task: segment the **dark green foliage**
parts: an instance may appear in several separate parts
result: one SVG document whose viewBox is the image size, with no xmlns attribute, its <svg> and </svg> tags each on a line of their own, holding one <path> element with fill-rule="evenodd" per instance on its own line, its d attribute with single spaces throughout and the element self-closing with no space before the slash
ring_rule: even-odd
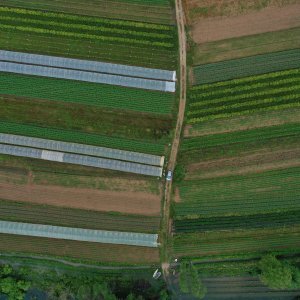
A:
<svg viewBox="0 0 300 300">
<path fill-rule="evenodd" d="M 191 264 L 187 262 L 183 262 L 180 266 L 179 281 L 179 285 L 182 292 L 191 294 L 195 297 L 199 299 L 203 299 L 206 294 L 207 290 L 205 286 L 203 284 L 196 268 Z"/>
<path fill-rule="evenodd" d="M 274 255 L 270 254 L 264 256 L 259 263 L 259 267 L 261 271 L 260 278 L 263 283 L 272 288 L 277 289 L 285 289 L 292 288 L 292 270 L 289 266 L 285 265 L 278 260 L 277 259 Z"/>
</svg>

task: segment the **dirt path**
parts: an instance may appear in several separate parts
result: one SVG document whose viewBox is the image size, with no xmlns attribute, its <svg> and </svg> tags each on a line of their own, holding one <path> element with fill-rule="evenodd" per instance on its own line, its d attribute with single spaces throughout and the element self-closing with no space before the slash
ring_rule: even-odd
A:
<svg viewBox="0 0 300 300">
<path fill-rule="evenodd" d="M 0 198 L 8 200 L 52 205 L 56 206 L 77 208 L 89 210 L 102 211 L 113 211 L 125 213 L 148 215 L 159 215 L 160 213 L 161 200 L 159 195 L 141 192 L 125 192 L 98 190 L 82 188 L 70 188 L 58 186 L 49 186 L 33 184 L 28 184 L 26 185 L 20 184 L 0 183 Z"/>
<path fill-rule="evenodd" d="M 192 39 L 198 44 L 244 36 L 253 35 L 268 32 L 277 31 L 300 26 L 300 4 L 296 4 L 292 5 L 289 5 L 285 7 L 270 7 L 257 12 L 252 12 L 247 14 L 234 17 L 217 17 L 203 18 L 193 24 L 192 29 Z"/>
<path fill-rule="evenodd" d="M 180 95 L 179 108 L 174 138 L 171 150 L 170 157 L 168 164 L 168 170 L 174 170 L 176 162 L 182 128 L 184 117 L 186 101 L 186 44 L 185 23 L 185 19 L 184 12 L 182 4 L 182 0 L 176 0 L 176 15 L 178 30 L 179 41 L 180 61 L 180 76 L 179 80 L 180 84 Z M 164 251 L 166 251 L 165 256 L 163 259 L 162 267 L 164 276 L 167 281 L 169 270 L 170 265 L 169 264 L 167 246 L 168 242 L 168 238 L 171 233 L 172 225 L 172 221 L 170 218 L 170 207 L 172 187 L 172 182 L 167 180 L 165 188 L 165 197 L 163 215 L 163 224 L 164 230 L 162 243 L 164 243 Z"/>
</svg>

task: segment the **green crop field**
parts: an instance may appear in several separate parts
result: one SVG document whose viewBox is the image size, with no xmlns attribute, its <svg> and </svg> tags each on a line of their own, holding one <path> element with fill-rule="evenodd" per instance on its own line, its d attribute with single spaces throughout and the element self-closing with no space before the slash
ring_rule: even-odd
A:
<svg viewBox="0 0 300 300">
<path fill-rule="evenodd" d="M 169 114 L 173 111 L 174 101 L 174 95 L 170 93 L 143 90 L 141 89 L 127 88 L 119 86 L 108 85 L 93 83 L 59 79 L 42 77 L 30 76 L 8 73 L 0 73 L 0 86 L 1 94 L 28 97 L 28 98 L 49 100 L 86 105 L 91 105 L 101 107 L 150 113 L 163 114 Z M 68 93 L 65 92 L 67 89 Z"/>
<path fill-rule="evenodd" d="M 159 250 L 156 248 L 109 244 L 84 242 L 35 237 L 23 236 L 16 235 L 0 234 L 1 243 L 0 244 L 0 251 L 3 252 L 26 254 L 26 255 L 35 254 L 69 258 L 79 260 L 82 262 L 107 263 L 138 264 L 148 265 L 159 262 Z"/>
<path fill-rule="evenodd" d="M 300 250 L 298 238 L 300 231 L 299 226 L 295 226 L 291 227 L 280 228 L 232 231 L 227 231 L 229 232 L 220 231 L 200 233 L 187 233 L 174 235 L 173 244 L 173 248 L 176 255 L 182 257 L 192 256 L 210 257 L 226 255 L 237 255 L 245 253 L 253 253 L 260 255 L 268 251 L 283 251 L 287 250 L 297 252 Z"/>
<path fill-rule="evenodd" d="M 300 223 L 300 210 L 295 211 L 277 212 L 266 214 L 261 214 L 242 216 L 228 216 L 208 217 L 202 216 L 201 218 L 189 219 L 181 219 L 175 220 L 174 229 L 177 233 L 192 232 L 204 232 L 218 230 L 250 229 L 258 228 L 279 227 L 292 226 L 292 225 Z"/>
<path fill-rule="evenodd" d="M 109 61 L 135 65 L 154 66 L 162 68 L 175 68 L 177 58 L 176 51 L 177 46 L 176 37 L 176 28 L 172 26 L 139 22 L 82 16 L 17 8 L 0 6 L 0 27 L 2 33 L 0 39 L 0 48 L 8 50 L 18 51 L 33 52 L 44 54 Z"/>
<path fill-rule="evenodd" d="M 193 87 L 189 95 L 189 110 L 187 114 L 189 123 L 193 124 L 205 121 L 235 116 L 251 114 L 260 111 L 268 111 L 294 107 L 299 107 L 300 89 L 300 69 L 295 69 L 254 76 L 217 83 L 197 86 Z"/>
<path fill-rule="evenodd" d="M 45 205 L 41 205 L 0 200 L 0 220 L 13 221 L 38 224 L 46 224 L 60 226 L 83 228 L 91 229 L 106 230 L 128 231 L 135 232 L 156 233 L 158 229 L 160 220 L 159 217 L 138 216 L 132 215 L 126 215 L 114 213 L 106 213 L 68 208 L 64 208 Z"/>
<path fill-rule="evenodd" d="M 43 127 L 39 126 L 29 125 L 14 123 L 4 122 L 0 122 L 0 132 L 20 135 L 36 137 L 48 139 L 59 140 L 63 141 L 94 145 L 97 146 L 103 146 L 111 148 L 117 148 L 127 150 L 157 154 L 162 154 L 164 151 L 165 145 L 156 143 L 146 142 L 142 142 L 137 140 L 133 140 L 121 138 L 107 136 L 103 136 L 95 134 L 90 134 L 82 132 Z"/>
<path fill-rule="evenodd" d="M 210 83 L 249 76 L 261 74 L 300 67 L 300 49 L 293 49 L 280 52 L 275 52 L 262 55 L 253 56 L 237 59 L 202 65 L 194 67 L 194 78 L 195 84 L 203 84 Z"/>
<path fill-rule="evenodd" d="M 250 214 L 264 212 L 286 211 L 300 208 L 300 188 L 299 184 L 300 174 L 300 169 L 296 167 L 287 169 L 270 171 L 260 173 L 241 176 L 233 176 L 209 179 L 205 180 L 185 181 L 179 186 L 180 195 L 183 201 L 175 205 L 176 216 L 194 216 L 198 215 L 204 216 L 233 215 Z"/>
</svg>

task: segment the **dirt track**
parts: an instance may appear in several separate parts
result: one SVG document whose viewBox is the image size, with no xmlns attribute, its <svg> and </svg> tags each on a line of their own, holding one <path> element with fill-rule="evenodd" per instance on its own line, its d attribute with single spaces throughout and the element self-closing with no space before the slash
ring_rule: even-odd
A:
<svg viewBox="0 0 300 300">
<path fill-rule="evenodd" d="M 179 109 L 178 113 L 176 126 L 174 139 L 172 145 L 168 166 L 168 170 L 174 170 L 176 164 L 176 160 L 177 156 L 180 139 L 184 117 L 186 102 L 186 44 L 185 25 L 185 21 L 184 12 L 181 0 L 176 0 L 176 15 L 178 30 L 179 41 L 180 61 L 180 94 Z M 170 208 L 172 188 L 172 181 L 167 181 L 165 188 L 165 194 L 163 214 L 163 225 L 165 232 L 163 232 L 164 239 L 162 242 L 166 245 L 168 242 L 168 237 L 171 233 L 172 225 L 172 221 L 170 218 Z M 165 279 L 169 278 L 168 277 L 169 267 L 169 257 L 168 253 L 165 253 L 166 257 L 163 258 L 162 267 Z M 164 247 L 165 251 L 167 251 L 166 248 L 168 247 Z"/>
<path fill-rule="evenodd" d="M 160 196 L 141 192 L 120 192 L 73 188 L 69 188 L 57 186 L 33 185 L 17 185 L 4 183 L 0 183 L 0 198 L 8 200 L 53 205 L 57 206 L 77 208 L 100 211 L 113 211 L 125 213 L 148 215 L 160 215 Z"/>
<path fill-rule="evenodd" d="M 195 42 L 199 44 L 202 43 L 228 39 L 232 38 L 257 34 L 267 32 L 277 31 L 300 26 L 300 4 L 295 4 L 293 5 L 289 5 L 285 7 L 270 7 L 257 12 L 252 12 L 247 14 L 234 17 L 218 17 L 204 18 L 194 23 L 192 27 L 192 37 Z"/>
</svg>

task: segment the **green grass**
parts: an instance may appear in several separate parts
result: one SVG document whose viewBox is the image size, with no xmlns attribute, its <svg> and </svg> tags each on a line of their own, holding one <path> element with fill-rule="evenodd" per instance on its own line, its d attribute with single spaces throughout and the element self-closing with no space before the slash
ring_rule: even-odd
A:
<svg viewBox="0 0 300 300">
<path fill-rule="evenodd" d="M 175 255 L 182 257 L 210 256 L 212 258 L 216 257 L 220 258 L 224 255 L 253 254 L 261 255 L 268 252 L 287 250 L 291 252 L 300 250 L 297 237 L 300 235 L 299 227 L 299 226 L 290 227 L 273 229 L 258 229 L 254 230 L 228 231 L 229 232 L 218 231 L 207 233 L 187 234 L 187 233 L 175 235 L 173 242 L 173 247 Z"/>
<path fill-rule="evenodd" d="M 300 49 L 293 49 L 285 51 L 269 53 L 269 54 L 260 55 L 213 63 L 194 67 L 194 72 L 195 84 L 204 84 L 244 77 L 278 71 L 300 67 Z"/>
<path fill-rule="evenodd" d="M 159 217 L 138 216 L 113 213 L 106 213 L 68 208 L 64 208 L 45 205 L 41 205 L 19 202 L 5 201 L 0 199 L 0 219 L 9 221 L 51 225 L 71 227 L 104 230 L 110 230 L 134 232 L 157 233 L 159 226 Z"/>
<path fill-rule="evenodd" d="M 127 88 L 118 86 L 100 84 L 42 77 L 30 76 L 7 73 L 0 73 L 0 86 L 1 94 L 27 97 L 35 99 L 40 99 L 87 105 L 92 105 L 98 107 L 149 113 L 158 114 L 171 114 L 174 106 L 174 95 L 169 93 L 149 91 L 138 89 Z"/>
<path fill-rule="evenodd" d="M 163 154 L 164 152 L 165 145 L 153 142 L 142 142 L 137 140 L 133 140 L 122 138 L 113 137 L 87 133 L 76 131 L 57 129 L 53 128 L 22 124 L 6 122 L 0 122 L 0 132 L 28 136 L 37 137 L 41 138 L 65 141 L 98 146 L 103 146 L 111 148 L 115 148 L 139 152 L 142 152 L 156 154 Z"/>
<path fill-rule="evenodd" d="M 204 121 L 243 115 L 248 115 L 256 112 L 278 110 L 295 107 L 299 107 L 300 87 L 300 69 L 295 69 L 254 76 L 211 84 L 196 86 L 192 88 L 189 97 L 189 110 L 187 114 L 189 123 L 199 123 Z"/>
<path fill-rule="evenodd" d="M 300 41 L 294 37 L 300 35 L 300 27 L 285 30 L 265 33 L 241 37 L 206 43 L 193 46 L 192 55 L 193 65 L 196 65 L 210 63 L 227 60 L 263 54 L 272 52 L 281 51 L 298 48 L 300 47 Z"/>
<path fill-rule="evenodd" d="M 252 214 L 256 214 L 264 212 L 282 212 L 299 209 L 300 207 L 300 189 L 299 185 L 300 171 L 299 167 L 282 169 L 250 174 L 242 176 L 232 176 L 199 180 L 193 180 L 185 181 L 179 185 L 179 189 L 182 202 L 175 204 L 175 212 L 177 217 L 189 216 L 193 217 L 200 216 L 234 216 Z"/>
</svg>

